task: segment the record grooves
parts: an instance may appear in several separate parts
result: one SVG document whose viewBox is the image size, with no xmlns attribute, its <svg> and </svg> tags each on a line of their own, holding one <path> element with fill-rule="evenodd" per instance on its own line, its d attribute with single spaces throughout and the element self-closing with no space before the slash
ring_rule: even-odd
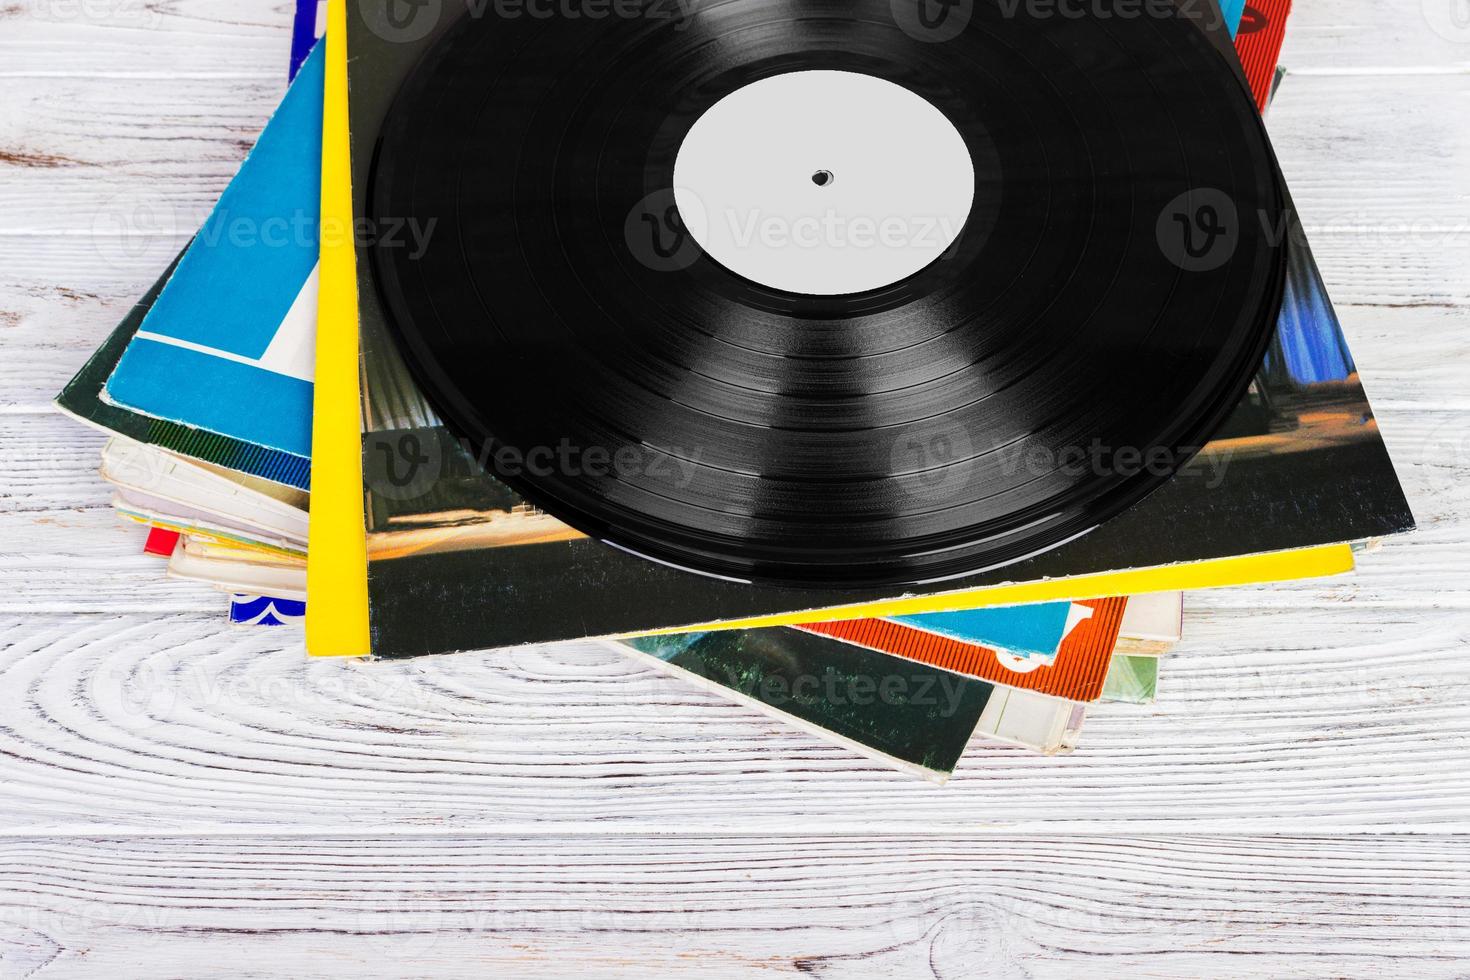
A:
<svg viewBox="0 0 1470 980">
<path fill-rule="evenodd" d="M 1135 4 L 1100 0 L 1082 18 L 1006 16 L 1000 5 L 977 4 L 955 37 L 924 36 L 890 0 L 716 0 L 670 20 L 671 4 L 645 3 L 642 17 L 461 18 L 414 68 L 383 124 L 366 199 L 369 218 L 435 223 L 422 254 L 384 241 L 371 252 L 386 317 L 415 376 L 451 430 L 470 441 L 494 474 L 557 518 L 630 551 L 706 574 L 780 584 L 857 587 L 925 582 L 1000 566 L 1077 537 L 1138 501 L 1178 470 L 1224 420 L 1257 370 L 1278 318 L 1285 271 L 1283 184 L 1251 98 L 1202 25 L 1183 17 L 1138 16 Z M 673 175 L 687 136 L 715 105 L 757 83 L 799 72 L 848 72 L 888 81 L 932 105 L 960 135 L 975 176 L 967 223 L 943 253 L 916 272 L 863 291 L 828 294 L 776 288 L 731 270 L 692 241 Z M 837 161 L 791 160 L 791 177 L 807 194 L 851 194 L 851 168 L 883 153 L 884 131 L 872 131 L 871 152 Z M 853 106 L 791 105 L 817 126 Z M 894 185 L 925 180 L 922 170 L 892 173 Z"/>
</svg>

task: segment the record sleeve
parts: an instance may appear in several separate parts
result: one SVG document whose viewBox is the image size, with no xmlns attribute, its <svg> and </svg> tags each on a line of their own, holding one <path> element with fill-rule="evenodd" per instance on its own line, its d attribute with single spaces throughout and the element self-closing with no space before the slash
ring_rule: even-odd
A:
<svg viewBox="0 0 1470 980">
<path fill-rule="evenodd" d="M 1086 614 L 1075 623 L 1052 657 L 1025 657 L 890 620 L 861 620 L 805 625 L 797 629 L 980 680 L 1077 702 L 1091 702 L 1100 699 L 1120 634 L 1121 623 L 1129 600 L 1121 597 L 1076 603 Z"/>
<path fill-rule="evenodd" d="M 1352 567 L 1344 542 L 1403 531 L 1413 523 L 1309 252 L 1293 223 L 1292 269 L 1271 349 L 1229 421 L 1191 465 L 1146 500 L 1082 538 L 1004 569 L 921 589 L 820 591 L 763 587 L 708 579 L 649 562 L 562 528 L 485 472 L 441 425 L 402 363 L 382 316 L 370 255 L 343 249 L 333 260 L 354 269 L 355 298 L 339 290 L 333 312 L 357 331 L 322 356 L 352 365 L 361 339 L 364 430 L 358 450 L 365 493 L 372 651 L 389 657 L 716 624 L 729 627 L 955 609 L 981 604 L 1084 598 L 1342 572 Z M 329 132 L 328 145 L 350 140 L 355 208 L 361 209 L 378 129 L 404 75 L 460 11 L 452 6 L 417 39 L 388 38 L 369 7 L 340 10 L 351 52 L 350 134 Z M 313 652 L 360 652 L 330 636 L 321 636 Z M 318 464 L 337 450 L 318 445 Z M 346 511 L 357 507 L 346 494 L 336 498 Z M 1296 356 L 1307 350 L 1332 353 L 1324 358 Z M 358 469 L 340 457 L 341 472 Z M 338 207 L 337 220 L 353 219 Z"/>
<path fill-rule="evenodd" d="M 367 250 L 384 320 L 419 387 L 480 464 L 534 505 L 593 538 L 677 568 L 766 585 L 862 589 L 923 584 L 996 569 L 1077 538 L 1145 497 L 1187 462 L 1241 398 L 1271 336 L 1289 251 L 1281 174 L 1235 64 L 1186 13 L 1127 18 L 1113 3 L 1068 18 L 974 4 L 941 40 L 886 0 L 704 3 L 675 24 L 646 6 L 640 16 L 462 17 L 414 65 L 388 107 L 375 143 L 364 216 L 384 232 Z"/>
<path fill-rule="evenodd" d="M 1003 698 L 992 685 L 873 651 L 857 650 L 834 640 L 781 627 L 760 630 L 699 633 L 630 640 L 617 646 L 624 654 L 631 652 L 662 671 L 900 769 L 941 783 L 951 774 L 988 711 L 993 719 Z M 1052 731 L 1059 707 L 1055 703 L 1036 706 L 1040 728 Z M 1039 741 L 1027 746 L 1039 751 L 1058 751 L 1059 741 Z M 993 722 L 987 735 L 1001 730 Z"/>
<path fill-rule="evenodd" d="M 286 457 L 280 470 L 259 474 L 304 490 L 311 452 L 312 371 L 316 308 L 320 188 L 314 162 L 321 146 L 324 59 L 319 52 L 309 55 L 272 118 L 128 342 L 100 397 L 108 403 L 187 428 L 198 442 L 232 441 L 248 445 L 256 458 Z"/>
<path fill-rule="evenodd" d="M 182 455 L 207 464 L 304 491 L 309 481 L 309 461 L 300 455 L 276 450 L 242 439 L 210 432 L 178 422 L 150 416 L 103 399 L 102 391 L 188 251 L 187 246 L 121 322 L 55 400 L 61 411 L 92 427 Z M 320 34 L 317 12 L 318 0 L 298 0 L 289 77 L 294 80 Z M 295 403 L 304 420 L 310 415 L 310 398 Z M 302 163 L 316 154 L 307 154 Z"/>
</svg>

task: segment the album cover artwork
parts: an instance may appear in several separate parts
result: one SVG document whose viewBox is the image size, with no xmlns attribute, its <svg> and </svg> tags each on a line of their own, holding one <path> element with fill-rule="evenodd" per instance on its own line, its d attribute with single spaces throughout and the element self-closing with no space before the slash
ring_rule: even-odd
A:
<svg viewBox="0 0 1470 980">
<path fill-rule="evenodd" d="M 794 629 L 779 627 L 629 639 L 622 644 L 669 672 L 875 758 L 940 780 L 952 773 L 968 742 L 977 735 L 1050 754 L 1072 747 L 1082 719 L 1079 705 L 998 687 L 943 670 Z"/>
<path fill-rule="evenodd" d="M 1053 658 L 1064 640 L 1077 623 L 1076 614 L 1079 607 L 1072 602 L 1053 602 L 1011 607 L 998 607 L 892 617 L 891 622 L 896 625 L 958 641 L 1005 651 L 1011 656 Z"/>
<path fill-rule="evenodd" d="M 755 705 L 897 765 L 933 776 L 947 776 L 959 761 L 994 690 L 991 685 L 921 665 L 913 665 L 869 651 L 855 651 L 836 642 L 784 628 L 689 634 L 628 640 L 624 646 L 647 656 L 663 668 L 742 702 Z"/>
<path fill-rule="evenodd" d="M 303 489 L 309 485 L 309 460 L 171 421 L 156 418 L 101 400 L 101 391 L 173 272 L 172 266 L 139 301 L 57 397 L 57 407 L 86 425 L 232 470 Z"/>
<path fill-rule="evenodd" d="M 265 596 L 236 594 L 231 597 L 230 622 L 238 626 L 300 626 L 305 619 L 305 602 L 297 600 L 288 600 Z"/>
<path fill-rule="evenodd" d="M 187 252 L 187 245 L 58 396 L 56 402 L 59 409 L 85 424 L 148 445 L 160 447 L 195 460 L 304 491 L 309 485 L 309 461 L 298 454 L 270 449 L 254 443 L 149 415 L 102 399 L 102 391 Z M 319 0 L 299 0 L 288 78 L 294 79 L 323 28 L 318 12 Z M 309 401 L 303 407 L 309 421 L 311 408 Z"/>
<path fill-rule="evenodd" d="M 797 611 L 819 620 L 823 610 L 900 599 L 895 589 L 820 592 L 717 580 L 658 565 L 587 538 L 534 508 L 484 471 L 475 453 L 445 430 L 409 374 L 387 329 L 366 245 L 359 243 L 357 265 L 364 429 L 362 454 L 369 560 L 370 624 L 374 654 L 394 657 L 740 622 Z M 1188 467 L 1136 506 L 1075 541 L 1011 566 L 905 593 L 941 595 L 951 609 L 984 603 L 979 591 L 998 586 L 1310 549 L 1405 531 L 1413 521 L 1311 254 L 1295 219 L 1281 232 L 1291 236 L 1290 280 L 1270 353 L 1229 422 Z M 390 40 L 363 19 L 370 8 L 354 5 L 348 13 L 351 95 L 349 104 L 354 190 L 360 208 L 376 133 L 400 81 L 449 20 L 416 41 Z"/>
<path fill-rule="evenodd" d="M 112 436 L 102 453 L 102 476 L 120 488 L 115 502 L 120 517 L 148 528 L 145 553 L 169 559 L 179 548 L 185 529 L 198 531 L 202 548 L 222 547 L 228 539 L 236 548 L 226 556 L 256 560 L 269 555 L 293 555 L 298 564 L 305 559 L 290 547 L 304 546 L 307 498 L 306 486 L 307 469 L 299 457 L 146 415 L 100 399 L 100 392 L 177 267 L 177 258 L 55 400 L 60 410 Z M 299 621 L 303 604 L 257 596 L 235 598 L 232 623 L 265 625 Z M 300 0 L 288 78 L 294 78 L 321 32 L 316 0 Z M 218 516 L 233 525 L 232 516 L 243 518 L 239 527 L 204 527 L 199 523 Z M 276 541 L 280 547 L 251 539 L 250 535 Z M 284 482 L 271 481 L 261 474 L 283 478 Z M 264 518 L 252 524 L 252 515 Z"/>
<path fill-rule="evenodd" d="M 1070 604 L 1074 610 L 1067 634 L 1053 657 L 1023 656 L 887 620 L 872 619 L 810 624 L 796 629 L 981 680 L 1077 702 L 1092 702 L 1101 697 L 1117 643 L 1128 598 L 1111 598 Z"/>
<path fill-rule="evenodd" d="M 1291 0 L 1256 0 L 1252 4 L 1242 6 L 1235 46 L 1248 82 L 1260 110 L 1265 111 L 1274 93 L 1279 75 L 1278 61 L 1291 9 Z"/>
<path fill-rule="evenodd" d="M 104 401 L 152 417 L 294 457 L 288 475 L 295 476 L 310 457 L 320 190 L 319 156 L 322 130 L 324 52 L 309 55 L 281 104 L 131 338 L 101 396 Z"/>
</svg>

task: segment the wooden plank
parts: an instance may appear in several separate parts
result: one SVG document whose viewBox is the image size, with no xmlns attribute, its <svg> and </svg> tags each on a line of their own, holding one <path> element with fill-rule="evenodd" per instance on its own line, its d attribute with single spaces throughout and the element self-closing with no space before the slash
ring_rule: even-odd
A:
<svg viewBox="0 0 1470 980">
<path fill-rule="evenodd" d="M 284 60 L 292 7 L 290 2 L 221 4 L 214 0 L 171 0 L 167 5 L 139 0 L 10 0 L 0 12 L 0 76 L 47 77 L 60 74 L 114 78 L 121 75 L 191 77 L 270 73 Z M 1426 0 L 1396 4 L 1371 0 L 1297 0 L 1291 19 L 1283 62 L 1299 70 L 1343 74 L 1406 71 L 1449 73 L 1470 67 L 1470 33 L 1452 0 Z"/>
<path fill-rule="evenodd" d="M 35 78 L 69 77 L 111 80 L 128 76 L 181 80 L 190 78 L 256 76 L 285 72 L 295 0 L 222 4 L 214 0 L 171 0 L 168 4 L 137 0 L 9 0 L 0 11 L 0 77 Z"/>
<path fill-rule="evenodd" d="M 1470 844 L 1470 438 L 1466 438 L 1470 212 L 1470 37 L 1450 20 L 1456 1 L 1298 0 L 1285 58 L 1294 68 L 1269 125 L 1425 531 L 1368 556 L 1353 579 L 1191 595 L 1186 643 L 1165 664 L 1159 707 L 1095 707 L 1076 755 L 1050 760 L 978 742 L 948 788 L 922 785 L 590 643 L 397 664 L 306 663 L 297 633 L 229 629 L 219 593 L 162 579 L 138 532 L 115 524 L 93 467 L 102 437 L 50 414 L 49 400 L 204 216 L 281 95 L 291 3 L 220 4 L 215 0 L 15 0 L 0 5 L 0 73 L 13 93 L 0 111 L 0 249 L 0 446 L 0 787 L 0 973 L 193 975 L 228 968 L 264 975 L 745 975 L 776 971 L 843 975 L 1462 975 L 1470 946 L 1464 891 Z"/>
<path fill-rule="evenodd" d="M 1334 75 L 1383 74 L 1398 72 L 1435 73 L 1463 72 L 1470 67 L 1470 26 L 1453 0 L 1411 0 L 1399 3 L 1386 3 L 1373 0 L 1295 0 L 1281 61 L 1292 70 Z"/>
<path fill-rule="evenodd" d="M 0 827 L 13 834 L 261 833 L 285 825 L 300 833 L 830 833 L 1055 832 L 1090 833 L 1309 833 L 1404 829 L 1470 830 L 1470 617 L 1464 609 L 1385 612 L 1348 603 L 1289 609 L 1215 609 L 1193 596 L 1185 643 L 1163 666 L 1163 699 L 1157 707 L 1096 706 L 1076 754 L 1052 759 L 976 741 L 948 788 L 924 785 L 592 643 L 396 663 L 306 662 L 295 631 L 230 629 L 218 617 L 30 615 L 0 621 Z"/>
<path fill-rule="evenodd" d="M 133 975 L 140 971 L 209 975 L 230 962 L 254 976 L 429 975 L 439 976 L 596 977 L 817 975 L 827 977 L 1030 975 L 1279 976 L 1378 975 L 1457 976 L 1470 952 L 1470 925 L 1462 901 L 1470 847 L 1464 838 L 1283 839 L 1263 842 L 1213 837 L 1078 840 L 1071 838 L 834 839 L 820 833 L 794 838 L 573 838 L 295 839 L 13 840 L 0 847 L 0 949 L 21 975 Z"/>
<path fill-rule="evenodd" d="M 274 109 L 286 85 L 283 75 L 264 79 L 204 78 L 182 85 L 166 76 L 116 79 L 104 87 L 83 76 L 28 80 L 21 96 L 0 119 L 0 162 L 8 177 L 0 186 L 0 204 L 8 213 L 5 235 L 86 237 L 81 255 L 125 267 L 141 251 L 185 240 L 199 225 Z M 1470 75 L 1289 76 L 1271 112 L 1268 125 L 1312 240 L 1328 236 L 1372 236 L 1372 245 L 1405 249 L 1452 243 L 1463 251 L 1470 247 L 1470 201 L 1457 181 L 1470 159 Z M 1408 170 L 1385 146 L 1415 146 L 1416 166 Z"/>
</svg>

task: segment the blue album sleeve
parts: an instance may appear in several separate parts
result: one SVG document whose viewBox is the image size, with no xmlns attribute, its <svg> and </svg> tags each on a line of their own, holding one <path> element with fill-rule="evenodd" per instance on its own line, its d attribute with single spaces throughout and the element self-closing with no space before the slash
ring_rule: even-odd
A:
<svg viewBox="0 0 1470 980">
<path fill-rule="evenodd" d="M 1225 22 L 1233 39 L 1236 35 L 1243 17 L 1246 4 L 1246 0 L 1220 0 Z"/>
<path fill-rule="evenodd" d="M 105 386 L 108 400 L 141 413 L 301 457 L 310 457 L 320 213 L 320 154 L 325 56 L 319 47 L 310 53 L 278 110 L 187 251 Z"/>
</svg>

